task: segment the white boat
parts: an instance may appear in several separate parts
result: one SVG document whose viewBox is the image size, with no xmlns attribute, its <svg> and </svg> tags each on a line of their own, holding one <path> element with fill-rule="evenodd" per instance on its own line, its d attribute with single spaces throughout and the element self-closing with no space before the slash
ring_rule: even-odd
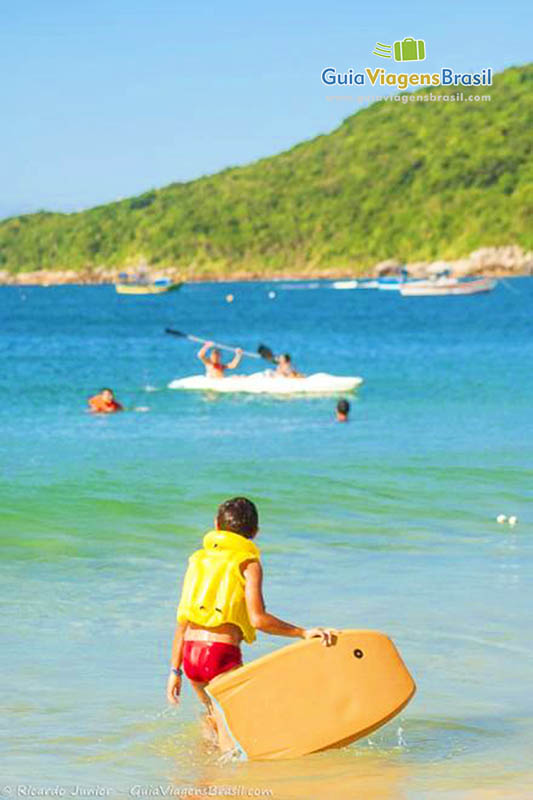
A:
<svg viewBox="0 0 533 800">
<path fill-rule="evenodd" d="M 379 285 L 378 280 L 374 279 L 363 279 L 358 281 L 358 289 L 377 289 Z"/>
<path fill-rule="evenodd" d="M 333 394 L 352 391 L 363 383 L 363 378 L 356 376 L 337 376 L 324 373 L 317 373 L 301 378 L 290 378 L 276 375 L 270 370 L 247 375 L 237 375 L 220 378 L 212 378 L 205 375 L 195 375 L 174 380 L 168 384 L 168 388 L 184 390 L 198 390 L 228 393 L 275 394 L 279 395 L 302 394 Z"/>
<path fill-rule="evenodd" d="M 333 289 L 342 290 L 351 290 L 357 288 L 360 283 L 356 280 L 341 280 L 339 281 L 335 281 L 331 284 Z"/>
<path fill-rule="evenodd" d="M 446 277 L 433 280 L 427 280 L 415 282 L 411 284 L 407 283 L 400 288 L 400 292 L 402 296 L 436 296 L 459 295 L 470 295 L 489 292 L 493 290 L 496 285 L 497 281 L 489 278 L 482 278 L 471 280 L 459 280 L 455 278 Z"/>
</svg>

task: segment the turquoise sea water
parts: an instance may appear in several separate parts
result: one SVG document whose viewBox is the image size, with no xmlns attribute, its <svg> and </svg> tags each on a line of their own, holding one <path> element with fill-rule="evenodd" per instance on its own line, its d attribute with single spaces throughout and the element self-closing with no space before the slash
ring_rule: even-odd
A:
<svg viewBox="0 0 533 800">
<path fill-rule="evenodd" d="M 177 796 L 182 787 L 196 787 L 197 796 L 226 787 L 276 798 L 527 798 L 532 793 L 533 687 L 531 634 L 533 437 L 533 279 L 519 279 L 486 295 L 467 298 L 401 298 L 395 294 L 278 284 L 195 285 L 163 297 L 122 297 L 108 287 L 0 288 L 0 438 L 2 475 L 0 512 L 2 632 L 2 797 L 22 796 L 20 786 L 104 791 L 104 796 Z M 343 750 L 280 763 L 220 763 L 202 742 L 196 702 L 187 686 L 180 709 L 167 708 L 164 695 L 176 600 L 187 557 L 210 526 L 217 504 L 235 493 L 248 495 L 259 505 L 268 608 L 295 623 L 382 629 L 393 637 L 418 684 L 418 694 L 401 716 L 370 738 Z M 333 422 L 334 398 L 217 397 L 165 389 L 170 379 L 199 372 L 194 345 L 163 335 L 166 324 L 255 350 L 261 341 L 278 351 L 289 351 L 300 370 L 362 375 L 366 382 L 353 399 L 350 424 Z M 129 408 L 148 408 L 101 419 L 85 413 L 86 396 L 107 384 Z M 284 640 L 260 636 L 247 660 L 284 644 Z M 495 523 L 499 513 L 518 515 L 516 528 Z M 247 360 L 242 370 L 257 371 L 258 363 Z"/>
</svg>

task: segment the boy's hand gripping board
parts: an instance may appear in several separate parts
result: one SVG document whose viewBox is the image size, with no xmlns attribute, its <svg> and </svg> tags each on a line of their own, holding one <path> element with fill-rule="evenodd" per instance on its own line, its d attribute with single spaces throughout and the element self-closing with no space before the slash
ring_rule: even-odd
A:
<svg viewBox="0 0 533 800">
<path fill-rule="evenodd" d="M 345 630 L 339 632 L 335 645 L 326 647 L 317 639 L 303 641 L 283 648 L 216 678 L 205 688 L 223 712 L 228 729 L 238 745 L 250 759 L 277 759 L 298 757 L 309 753 L 345 745 L 374 731 L 401 711 L 416 691 L 415 684 L 392 641 L 382 633 L 365 630 Z"/>
</svg>

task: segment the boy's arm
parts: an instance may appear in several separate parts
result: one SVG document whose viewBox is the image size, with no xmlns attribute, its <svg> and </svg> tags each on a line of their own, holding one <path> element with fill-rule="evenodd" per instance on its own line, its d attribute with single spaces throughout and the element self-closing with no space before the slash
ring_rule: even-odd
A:
<svg viewBox="0 0 533 800">
<path fill-rule="evenodd" d="M 206 354 L 208 350 L 213 344 L 212 342 L 206 342 L 199 351 L 198 350 L 197 356 L 204 364 L 208 364 L 209 363 L 207 357 L 206 359 Z"/>
<path fill-rule="evenodd" d="M 181 687 L 181 667 L 183 656 L 184 636 L 187 624 L 179 622 L 176 626 L 172 647 L 171 662 L 171 668 L 167 684 L 167 698 L 170 703 L 176 704 L 179 702 L 179 698 Z"/>
<path fill-rule="evenodd" d="M 237 367 L 240 363 L 242 359 L 243 353 L 242 349 L 238 348 L 237 348 L 235 352 L 235 355 L 233 359 L 226 365 L 228 369 L 233 369 Z"/>
<path fill-rule="evenodd" d="M 266 611 L 262 590 L 263 571 L 260 562 L 252 561 L 244 568 L 245 586 L 245 596 L 247 609 L 251 624 L 257 629 L 270 634 L 304 639 L 320 637 L 325 645 L 333 644 L 335 632 L 328 629 L 318 628 L 305 629 L 280 619 Z"/>
</svg>

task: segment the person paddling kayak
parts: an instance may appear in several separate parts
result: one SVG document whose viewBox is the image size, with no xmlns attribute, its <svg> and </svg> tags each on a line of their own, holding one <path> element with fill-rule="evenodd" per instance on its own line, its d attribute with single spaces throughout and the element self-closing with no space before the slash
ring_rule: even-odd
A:
<svg viewBox="0 0 533 800">
<path fill-rule="evenodd" d="M 275 372 L 276 375 L 292 378 L 300 378 L 305 377 L 302 372 L 297 371 L 293 365 L 289 354 L 284 354 L 276 357 L 277 366 Z"/>
<path fill-rule="evenodd" d="M 221 351 L 215 346 L 214 342 L 206 342 L 198 352 L 198 357 L 205 366 L 207 377 L 214 378 L 223 378 L 226 370 L 231 369 L 235 369 L 240 364 L 243 354 L 242 348 L 236 348 L 234 358 L 225 365 L 221 359 Z M 211 349 L 210 355 L 206 354 Z"/>
</svg>

